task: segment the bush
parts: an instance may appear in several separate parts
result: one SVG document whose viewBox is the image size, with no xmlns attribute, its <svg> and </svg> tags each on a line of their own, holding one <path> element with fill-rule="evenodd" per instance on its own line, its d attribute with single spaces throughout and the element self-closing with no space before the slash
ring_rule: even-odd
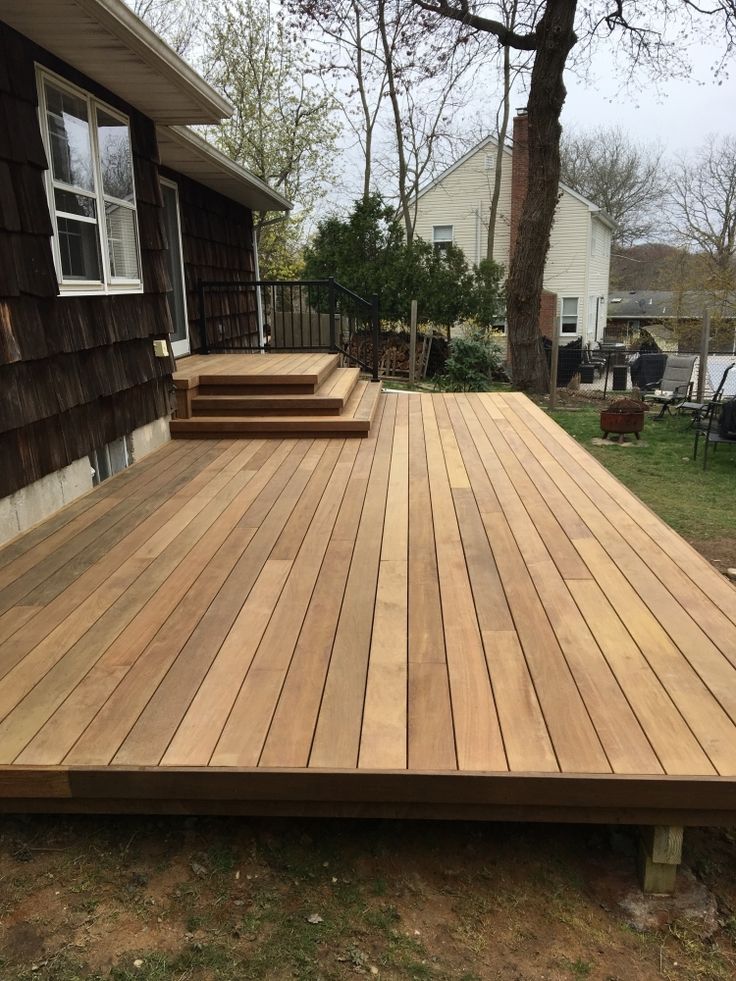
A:
<svg viewBox="0 0 736 981">
<path fill-rule="evenodd" d="M 502 352 L 497 345 L 477 339 L 457 338 L 451 342 L 450 351 L 443 374 L 437 379 L 437 387 L 444 391 L 478 392 L 488 390 L 494 373 L 502 370 L 503 361 Z"/>
</svg>

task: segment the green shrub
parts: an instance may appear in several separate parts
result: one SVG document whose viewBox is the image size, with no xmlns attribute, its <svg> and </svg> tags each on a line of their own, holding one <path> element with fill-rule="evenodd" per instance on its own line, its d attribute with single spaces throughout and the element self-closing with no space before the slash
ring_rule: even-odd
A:
<svg viewBox="0 0 736 981">
<path fill-rule="evenodd" d="M 476 392 L 488 390 L 494 373 L 502 370 L 503 359 L 501 350 L 494 344 L 477 339 L 457 338 L 451 342 L 450 351 L 443 374 L 437 379 L 437 387 L 444 391 Z"/>
</svg>

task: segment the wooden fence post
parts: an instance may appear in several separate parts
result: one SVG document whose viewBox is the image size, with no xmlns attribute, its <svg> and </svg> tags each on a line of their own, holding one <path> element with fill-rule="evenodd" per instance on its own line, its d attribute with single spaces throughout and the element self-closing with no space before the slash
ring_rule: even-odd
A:
<svg viewBox="0 0 736 981">
<path fill-rule="evenodd" d="M 707 369 L 710 335 L 710 311 L 706 308 L 703 314 L 703 322 L 701 336 L 699 368 L 696 400 L 700 403 L 704 401 L 706 381 L 707 379 Z"/>
<path fill-rule="evenodd" d="M 409 386 L 413 387 L 415 383 L 416 361 L 416 345 L 417 323 L 417 299 L 411 300 L 410 317 L 410 331 L 409 354 Z"/>
<path fill-rule="evenodd" d="M 559 346 L 560 334 L 560 316 L 558 312 L 554 319 L 554 324 L 552 342 L 550 370 L 550 410 L 555 409 L 558 369 Z"/>
</svg>

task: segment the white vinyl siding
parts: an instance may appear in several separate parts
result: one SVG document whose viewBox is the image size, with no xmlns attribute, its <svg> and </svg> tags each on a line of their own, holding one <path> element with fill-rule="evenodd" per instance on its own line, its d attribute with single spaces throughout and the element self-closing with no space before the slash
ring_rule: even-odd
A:
<svg viewBox="0 0 736 981">
<path fill-rule="evenodd" d="M 469 263 L 476 263 L 485 258 L 489 215 L 495 168 L 495 145 L 486 144 L 457 168 L 446 175 L 419 198 L 415 231 L 417 236 L 428 242 L 433 242 L 433 227 L 440 225 L 453 225 L 453 243 L 462 249 Z M 509 220 L 511 193 L 511 154 L 507 150 L 504 154 L 503 175 L 493 258 L 508 270 L 509 232 Z"/>
<path fill-rule="evenodd" d="M 130 127 L 126 117 L 47 70 L 37 67 L 40 124 L 49 162 L 46 181 L 50 211 L 54 228 L 53 250 L 61 293 L 140 292 L 142 288 Z"/>
</svg>

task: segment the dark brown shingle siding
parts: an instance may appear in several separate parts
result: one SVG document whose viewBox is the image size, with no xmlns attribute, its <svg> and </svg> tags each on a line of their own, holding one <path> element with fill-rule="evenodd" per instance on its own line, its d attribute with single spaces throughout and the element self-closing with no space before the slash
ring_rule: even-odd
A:
<svg viewBox="0 0 736 981">
<path fill-rule="evenodd" d="M 157 174 L 158 153 L 154 123 L 0 22 L 0 342 L 0 498 L 169 412 L 171 361 L 154 358 L 151 339 L 168 335 L 171 321 L 165 294 L 169 286 L 161 219 L 161 198 Z M 59 297 L 50 241 L 51 225 L 43 178 L 46 163 L 38 120 L 34 61 L 45 65 L 125 112 L 131 118 L 136 186 L 145 234 L 140 236 L 145 293 Z"/>
</svg>

